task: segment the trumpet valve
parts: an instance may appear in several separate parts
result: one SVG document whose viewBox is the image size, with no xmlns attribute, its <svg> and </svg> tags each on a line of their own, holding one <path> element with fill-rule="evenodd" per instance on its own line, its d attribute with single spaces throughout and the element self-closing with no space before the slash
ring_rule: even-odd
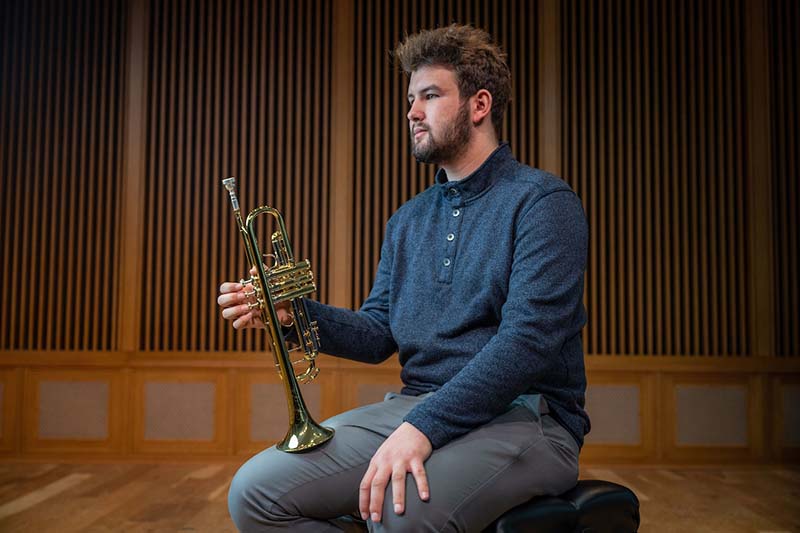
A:
<svg viewBox="0 0 800 533">
<path fill-rule="evenodd" d="M 254 275 L 247 279 L 243 278 L 239 280 L 239 283 L 243 286 L 250 285 L 254 285 L 252 286 L 257 287 L 257 283 L 256 283 L 259 279 L 258 275 Z"/>
<path fill-rule="evenodd" d="M 251 302 L 247 304 L 249 309 L 251 310 L 256 309 L 261 309 L 263 306 L 264 301 L 260 298 L 255 301 L 257 302 Z"/>
</svg>

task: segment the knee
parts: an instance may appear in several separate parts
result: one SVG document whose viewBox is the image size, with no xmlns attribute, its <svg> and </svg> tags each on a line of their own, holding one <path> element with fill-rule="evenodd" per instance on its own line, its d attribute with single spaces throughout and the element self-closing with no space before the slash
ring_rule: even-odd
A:
<svg viewBox="0 0 800 533">
<path fill-rule="evenodd" d="M 271 516 L 274 505 L 273 497 L 269 491 L 263 489 L 267 484 L 263 482 L 263 472 L 258 472 L 252 460 L 241 466 L 231 481 L 228 496 L 228 507 L 231 518 L 241 533 L 270 531 L 269 527 L 273 522 Z"/>
<path fill-rule="evenodd" d="M 445 531 L 449 532 L 459 530 L 453 526 L 450 515 L 446 509 L 441 508 L 434 504 L 420 502 L 416 505 L 411 502 L 407 503 L 406 511 L 399 515 L 395 513 L 389 500 L 390 505 L 384 504 L 382 519 L 380 523 L 371 523 L 370 531 L 375 532 L 408 533 L 429 533 Z"/>
<path fill-rule="evenodd" d="M 232 479 L 228 494 L 228 508 L 231 517 L 238 530 L 243 532 L 247 532 L 252 521 L 252 517 L 258 514 L 255 495 L 255 490 L 252 477 L 247 471 L 247 463 L 240 468 Z"/>
</svg>

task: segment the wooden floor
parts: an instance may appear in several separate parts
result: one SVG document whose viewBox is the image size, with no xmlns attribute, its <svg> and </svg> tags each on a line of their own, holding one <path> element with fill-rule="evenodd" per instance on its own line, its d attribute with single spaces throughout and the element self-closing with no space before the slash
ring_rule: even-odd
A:
<svg viewBox="0 0 800 533">
<path fill-rule="evenodd" d="M 226 510 L 227 486 L 237 466 L 229 464 L 196 465 L 191 464 L 0 464 L 0 532 L 118 533 L 171 532 L 235 532 Z M 584 469 L 581 478 L 600 478 L 625 484 L 636 492 L 641 501 L 642 533 L 722 533 L 800 533 L 800 470 L 787 467 L 697 468 L 604 467 Z"/>
</svg>

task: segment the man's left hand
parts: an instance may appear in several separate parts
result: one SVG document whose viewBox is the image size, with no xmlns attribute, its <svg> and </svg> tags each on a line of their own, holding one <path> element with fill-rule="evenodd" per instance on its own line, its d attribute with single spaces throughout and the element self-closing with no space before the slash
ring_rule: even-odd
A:
<svg viewBox="0 0 800 533">
<path fill-rule="evenodd" d="M 391 478 L 394 509 L 396 514 L 403 514 L 405 507 L 405 492 L 406 476 L 409 471 L 415 479 L 420 499 L 426 502 L 429 498 L 429 487 L 423 463 L 432 454 L 432 446 L 428 438 L 410 423 L 404 422 L 396 429 L 378 449 L 372 459 L 359 487 L 359 510 L 364 521 L 370 516 L 373 522 L 380 522 L 386 488 Z"/>
</svg>

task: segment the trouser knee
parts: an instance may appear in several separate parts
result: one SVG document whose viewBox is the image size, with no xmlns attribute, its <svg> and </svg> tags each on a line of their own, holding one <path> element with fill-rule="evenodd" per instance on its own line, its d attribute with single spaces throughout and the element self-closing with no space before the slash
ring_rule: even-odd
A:
<svg viewBox="0 0 800 533">
<path fill-rule="evenodd" d="M 232 479 L 228 494 L 228 506 L 230 515 L 238 530 L 243 533 L 272 531 L 271 527 L 280 517 L 273 516 L 276 507 L 273 495 L 262 489 L 263 483 L 256 483 L 256 478 L 250 471 L 246 462 Z"/>
</svg>

